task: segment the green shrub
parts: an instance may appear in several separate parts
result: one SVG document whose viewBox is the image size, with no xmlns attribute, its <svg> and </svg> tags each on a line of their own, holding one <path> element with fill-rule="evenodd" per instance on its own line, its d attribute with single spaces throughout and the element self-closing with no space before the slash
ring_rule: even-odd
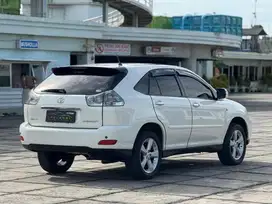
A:
<svg viewBox="0 0 272 204">
<path fill-rule="evenodd" d="M 224 74 L 222 74 L 218 76 L 215 76 L 210 80 L 211 84 L 214 88 L 228 88 L 228 79 L 226 75 Z"/>
</svg>

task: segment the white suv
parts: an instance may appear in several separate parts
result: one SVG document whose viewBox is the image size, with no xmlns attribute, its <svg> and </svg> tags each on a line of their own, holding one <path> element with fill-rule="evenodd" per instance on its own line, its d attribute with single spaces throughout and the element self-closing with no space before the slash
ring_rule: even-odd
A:
<svg viewBox="0 0 272 204">
<path fill-rule="evenodd" d="M 21 142 L 26 149 L 37 152 L 40 165 L 46 171 L 53 174 L 64 173 L 70 168 L 76 155 L 84 155 L 89 160 L 102 160 L 102 163 L 123 162 L 135 179 L 146 179 L 151 178 L 158 172 L 162 158 L 177 154 L 204 152 L 217 152 L 220 160 L 225 165 L 236 165 L 241 163 L 244 159 L 251 132 L 251 125 L 247 111 L 245 107 L 236 102 L 226 99 L 227 93 L 225 89 L 214 89 L 200 77 L 188 69 L 169 65 L 141 64 L 96 64 L 92 65 L 86 65 L 62 67 L 52 69 L 53 73 L 32 91 L 24 109 L 25 122 L 20 125 Z"/>
</svg>

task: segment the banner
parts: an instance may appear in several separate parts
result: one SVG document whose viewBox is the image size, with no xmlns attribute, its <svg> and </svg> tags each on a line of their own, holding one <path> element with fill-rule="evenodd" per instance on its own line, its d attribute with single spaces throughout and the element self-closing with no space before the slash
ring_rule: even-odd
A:
<svg viewBox="0 0 272 204">
<path fill-rule="evenodd" d="M 21 0 L 0 0 L 0 13 L 4 14 L 19 15 L 20 15 L 20 12 Z"/>
</svg>

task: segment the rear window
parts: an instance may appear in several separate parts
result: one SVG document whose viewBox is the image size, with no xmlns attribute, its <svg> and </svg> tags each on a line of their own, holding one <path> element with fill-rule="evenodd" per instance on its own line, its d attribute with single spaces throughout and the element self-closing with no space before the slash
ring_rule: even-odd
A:
<svg viewBox="0 0 272 204">
<path fill-rule="evenodd" d="M 72 95 L 91 95 L 113 89 L 126 75 L 128 71 L 124 68 L 115 68 L 117 69 L 112 68 L 82 67 L 62 67 L 60 68 L 56 68 L 52 69 L 53 73 L 45 80 L 39 85 L 35 89 L 35 93 L 64 93 Z"/>
</svg>

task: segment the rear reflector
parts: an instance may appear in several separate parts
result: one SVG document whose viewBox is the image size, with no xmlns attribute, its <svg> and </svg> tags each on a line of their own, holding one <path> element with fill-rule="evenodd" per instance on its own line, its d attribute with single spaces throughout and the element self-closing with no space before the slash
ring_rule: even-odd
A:
<svg viewBox="0 0 272 204">
<path fill-rule="evenodd" d="M 117 140 L 103 140 L 99 141 L 98 145 L 115 145 L 117 142 Z"/>
<path fill-rule="evenodd" d="M 22 136 L 20 136 L 20 141 L 24 141 L 24 137 Z"/>
</svg>

